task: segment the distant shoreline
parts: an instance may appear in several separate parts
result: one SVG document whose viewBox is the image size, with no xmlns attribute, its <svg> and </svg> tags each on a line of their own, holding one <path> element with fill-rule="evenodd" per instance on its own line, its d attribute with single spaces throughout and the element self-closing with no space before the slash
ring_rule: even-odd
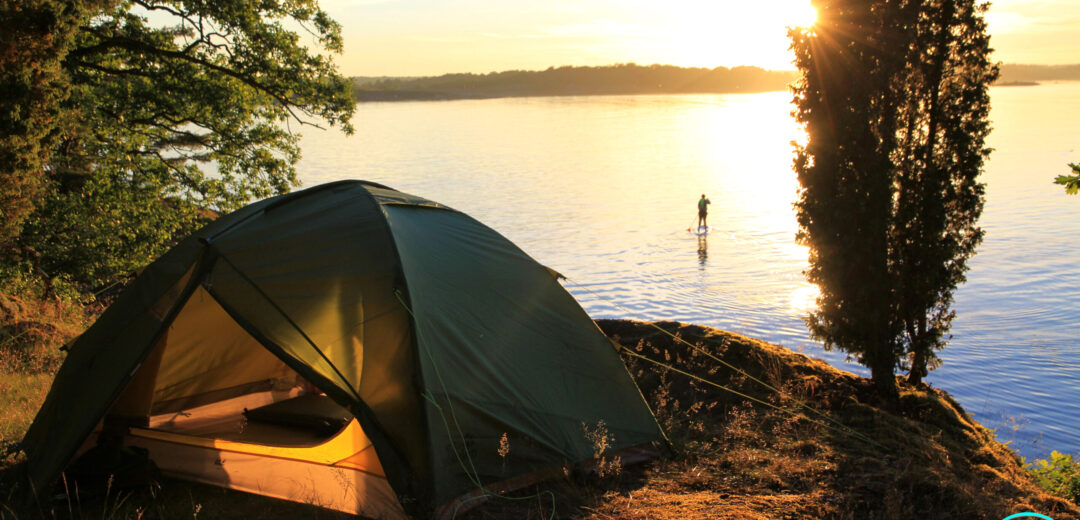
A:
<svg viewBox="0 0 1080 520">
<path fill-rule="evenodd" d="M 785 91 L 798 79 L 798 72 L 793 70 L 768 70 L 757 67 L 690 68 L 667 65 L 640 65 L 630 63 L 596 67 L 553 67 L 539 71 L 514 70 L 481 74 L 466 73 L 427 77 L 352 77 L 354 99 L 359 102 L 436 101 L 504 98 L 612 95 L 698 94 L 755 93 Z M 1044 65 L 1002 64 L 1000 78 L 992 86 L 1035 86 L 1047 81 L 1080 81 L 1080 65 Z"/>
<path fill-rule="evenodd" d="M 641 95 L 682 95 L 705 94 L 745 94 L 786 91 L 786 87 L 776 89 L 728 91 L 694 91 L 672 92 L 620 91 L 606 92 L 560 93 L 499 94 L 481 94 L 414 91 L 368 91 L 356 95 L 355 99 L 358 103 L 367 102 L 447 101 L 460 100 L 477 100 L 511 98 L 546 97 L 573 97 L 596 96 Z"/>
<path fill-rule="evenodd" d="M 405 78 L 354 78 L 354 97 L 359 102 L 382 101 L 422 101 L 519 97 L 613 95 L 729 93 L 750 93 L 786 90 L 798 77 L 796 71 L 774 71 L 753 67 L 688 68 L 663 65 L 642 66 L 634 64 L 621 64 L 603 67 L 552 67 L 542 71 L 508 71 L 485 74 L 451 74 L 435 77 Z"/>
</svg>

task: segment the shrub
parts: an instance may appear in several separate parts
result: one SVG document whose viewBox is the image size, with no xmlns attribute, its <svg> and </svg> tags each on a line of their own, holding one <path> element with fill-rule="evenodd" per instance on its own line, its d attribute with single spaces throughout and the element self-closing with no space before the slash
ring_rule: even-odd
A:
<svg viewBox="0 0 1080 520">
<path fill-rule="evenodd" d="M 1048 459 L 1041 459 L 1028 466 L 1028 469 L 1035 478 L 1037 483 L 1050 493 L 1067 499 L 1080 504 L 1080 460 L 1074 459 L 1072 455 L 1052 451 Z"/>
</svg>

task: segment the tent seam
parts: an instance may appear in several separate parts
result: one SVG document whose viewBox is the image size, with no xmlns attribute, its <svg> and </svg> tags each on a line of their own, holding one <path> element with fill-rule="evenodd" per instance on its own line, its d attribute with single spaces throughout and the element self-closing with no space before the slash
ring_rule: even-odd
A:
<svg viewBox="0 0 1080 520">
<path fill-rule="evenodd" d="M 244 273 L 223 254 L 219 253 L 220 259 L 226 263 L 245 281 L 256 290 L 258 294 L 278 312 L 304 339 L 323 359 L 339 378 L 346 384 L 356 400 L 362 401 L 358 393 L 351 382 L 344 376 L 333 362 L 329 358 L 315 343 L 307 334 L 281 307 L 252 280 Z M 225 306 L 221 299 L 214 295 L 216 294 L 212 289 L 207 291 L 218 301 L 219 305 Z"/>
<path fill-rule="evenodd" d="M 399 292 L 408 301 L 412 301 L 408 286 L 408 282 L 396 240 L 389 222 L 389 214 L 382 208 L 383 204 L 369 191 L 365 185 L 362 190 L 369 198 L 381 216 L 382 227 L 386 234 L 395 263 L 396 269 L 396 278 L 401 282 L 395 282 L 395 291 Z M 412 338 L 412 345 L 414 364 L 414 376 L 419 386 L 416 390 L 421 397 L 426 390 L 427 386 L 420 365 L 419 338 L 416 320 L 409 308 L 403 305 L 408 314 Z M 427 462 L 428 466 L 423 473 L 427 482 L 415 489 L 409 490 L 415 495 L 419 495 L 422 489 L 434 489 L 434 469 L 431 465 L 431 453 L 433 448 L 428 442 L 427 449 Z M 420 420 L 423 426 L 423 439 L 431 439 L 431 426 L 425 408 L 424 399 L 420 399 Z M 423 499 L 426 503 L 422 503 L 420 507 L 429 511 L 435 511 L 434 497 L 428 497 L 425 492 Z M 398 191 L 391 188 L 387 188 L 393 191 Z"/>
</svg>

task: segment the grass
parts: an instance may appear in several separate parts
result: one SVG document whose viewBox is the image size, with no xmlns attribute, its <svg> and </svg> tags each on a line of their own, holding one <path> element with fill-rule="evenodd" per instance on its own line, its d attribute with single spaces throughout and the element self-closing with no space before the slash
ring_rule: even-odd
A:
<svg viewBox="0 0 1080 520">
<path fill-rule="evenodd" d="M 671 440 L 672 453 L 641 465 L 623 466 L 602 448 L 609 441 L 602 424 L 581 426 L 597 448 L 592 471 L 568 471 L 561 477 L 509 494 L 514 500 L 491 499 L 457 517 L 474 520 L 575 518 L 584 519 L 742 519 L 835 518 L 839 519 L 974 518 L 998 519 L 1022 511 L 1035 511 L 1057 519 L 1080 519 L 1078 506 L 1039 487 L 1020 459 L 966 413 L 948 394 L 930 387 L 901 384 L 901 408 L 894 414 L 879 407 L 868 381 L 774 345 L 713 329 L 671 322 L 649 323 L 602 319 L 599 326 L 624 346 L 623 359 Z M 18 459 L 0 462 L 0 519 L 49 519 L 340 518 L 349 516 L 318 508 L 171 479 L 136 490 L 106 489 L 105 493 L 60 493 L 56 499 L 27 504 L 24 490 L 16 482 Z M 43 399 L 62 354 L 55 349 L 84 326 L 87 318 L 59 305 L 31 316 L 28 303 L 7 298 L 0 305 L 0 324 L 21 323 L 19 331 L 7 325 L 0 332 L 0 435 L 5 442 L 21 437 Z M 645 361 L 640 356 L 655 359 L 743 394 L 737 395 Z M 797 406 L 802 401 L 845 425 L 841 428 Z M 501 448 L 500 455 L 513 457 L 512 440 Z M 741 368 L 745 374 L 726 368 L 714 357 Z M 761 386 L 755 378 L 783 391 L 778 394 Z"/>
<path fill-rule="evenodd" d="M 27 505 L 18 496 L 0 496 L 0 520 L 36 520 L 40 519 L 87 520 L 187 520 L 205 519 L 244 520 L 269 518 L 284 519 L 335 520 L 356 517 L 308 505 L 227 490 L 211 486 L 177 480 L 167 479 L 161 483 L 137 490 L 111 489 L 105 494 L 85 495 L 72 489 L 56 495 L 55 499 Z"/>
<path fill-rule="evenodd" d="M 0 447 L 21 439 L 41 405 L 53 379 L 53 373 L 17 373 L 0 371 L 0 403 L 4 403 L 0 409 Z"/>
<path fill-rule="evenodd" d="M 0 277 L 5 282 L 0 288 L 0 403 L 4 403 L 0 410 L 0 447 L 20 439 L 40 407 L 51 384 L 53 376 L 63 359 L 62 346 L 83 331 L 93 317 L 92 311 L 72 299 L 55 296 L 43 296 L 41 289 L 19 277 Z"/>
</svg>

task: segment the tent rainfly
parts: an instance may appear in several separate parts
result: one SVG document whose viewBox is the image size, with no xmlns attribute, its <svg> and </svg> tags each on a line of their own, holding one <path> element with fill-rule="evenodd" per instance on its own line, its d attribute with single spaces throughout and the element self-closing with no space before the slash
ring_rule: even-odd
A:
<svg viewBox="0 0 1080 520">
<path fill-rule="evenodd" d="M 153 262 L 70 348 L 42 407 L 21 443 L 31 484 L 41 490 L 52 484 L 73 459 L 105 438 L 144 448 L 165 475 L 381 518 L 438 516 L 480 494 L 480 488 L 537 478 L 553 468 L 589 460 L 595 454 L 584 430 L 604 424 L 617 451 L 663 443 L 664 436 L 612 344 L 557 281 L 557 275 L 533 260 L 504 237 L 463 213 L 368 181 L 340 181 L 260 201 L 217 219 Z"/>
</svg>

